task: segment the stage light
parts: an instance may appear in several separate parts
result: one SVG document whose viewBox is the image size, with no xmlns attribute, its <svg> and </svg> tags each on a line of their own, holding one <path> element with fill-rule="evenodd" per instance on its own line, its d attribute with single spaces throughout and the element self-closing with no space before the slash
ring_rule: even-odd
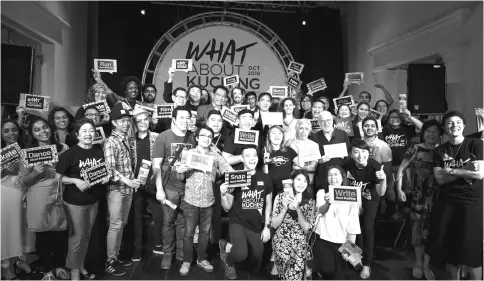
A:
<svg viewBox="0 0 484 281">
<path fill-rule="evenodd" d="M 306 21 L 303 20 L 302 23 L 302 25 L 306 26 L 304 25 L 306 25 Z"/>
<path fill-rule="evenodd" d="M 146 12 L 143 8 L 141 11 L 142 16 L 143 14 L 144 16 Z"/>
</svg>

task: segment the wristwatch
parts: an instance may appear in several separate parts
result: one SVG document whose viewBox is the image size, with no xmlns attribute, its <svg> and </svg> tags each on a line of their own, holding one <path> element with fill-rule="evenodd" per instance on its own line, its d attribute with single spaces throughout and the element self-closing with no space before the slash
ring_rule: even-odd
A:
<svg viewBox="0 0 484 281">
<path fill-rule="evenodd" d="M 455 173 L 455 169 L 451 169 L 449 172 L 450 175 L 454 175 Z"/>
<path fill-rule="evenodd" d="M 265 227 L 270 228 L 271 226 L 270 222 L 269 224 L 266 224 Z"/>
</svg>

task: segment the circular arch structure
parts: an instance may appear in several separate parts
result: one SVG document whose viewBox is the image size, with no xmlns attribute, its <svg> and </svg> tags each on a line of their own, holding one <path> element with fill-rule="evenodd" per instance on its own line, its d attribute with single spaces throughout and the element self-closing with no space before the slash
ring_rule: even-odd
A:
<svg viewBox="0 0 484 281">
<path fill-rule="evenodd" d="M 230 26 L 244 30 L 256 36 L 264 42 L 273 52 L 277 57 L 282 66 L 285 71 L 286 80 L 288 76 L 287 68 L 290 62 L 294 60 L 289 50 L 279 36 L 268 27 L 262 23 L 250 17 L 236 13 L 219 11 L 221 12 L 208 12 L 195 15 L 180 22 L 164 33 L 155 45 L 149 55 L 143 71 L 142 83 L 154 83 L 155 77 L 159 70 L 161 63 L 170 49 L 175 44 L 186 35 L 197 30 L 207 27 L 216 26 Z M 290 75 L 299 79 L 297 72 Z"/>
</svg>

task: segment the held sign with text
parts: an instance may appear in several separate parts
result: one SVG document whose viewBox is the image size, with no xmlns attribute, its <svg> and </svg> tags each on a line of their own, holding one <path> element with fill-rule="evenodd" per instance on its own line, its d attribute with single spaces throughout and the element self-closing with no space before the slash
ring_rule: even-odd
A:
<svg viewBox="0 0 484 281">
<path fill-rule="evenodd" d="M 192 30 L 174 43 L 164 54 L 156 68 L 153 81 L 144 81 L 149 83 L 153 82 L 160 92 L 164 92 L 164 84 L 168 79 L 168 70 L 173 64 L 173 60 L 178 59 L 192 60 L 192 71 L 176 72 L 173 81 L 173 88 L 182 87 L 186 89 L 194 84 L 210 89 L 224 84 L 224 77 L 231 77 L 238 74 L 238 83 L 231 86 L 239 86 L 247 91 L 253 91 L 257 93 L 264 91 L 271 85 L 284 85 L 286 80 L 286 70 L 275 52 L 257 36 L 246 30 L 233 26 L 219 25 L 221 26 L 208 26 Z M 164 103 L 162 95 L 158 95 L 155 103 L 159 104 Z"/>
<path fill-rule="evenodd" d="M 1 150 L 1 170 L 2 170 L 12 162 L 16 161 L 20 158 L 20 154 L 21 148 L 16 142 L 7 146 Z"/>
<path fill-rule="evenodd" d="M 235 131 L 235 136 L 234 143 L 237 144 L 243 144 L 254 145 L 258 146 L 259 131 L 253 130 L 247 130 L 236 128 Z"/>
<path fill-rule="evenodd" d="M 335 186 L 329 185 L 329 192 L 334 204 L 342 204 L 355 206 L 359 206 L 361 203 L 361 191 L 359 187 L 347 186 Z"/>
<path fill-rule="evenodd" d="M 225 174 L 225 182 L 228 183 L 228 187 L 231 188 L 247 186 L 251 184 L 251 176 L 250 171 L 244 170 L 239 171 L 227 172 Z"/>
<path fill-rule="evenodd" d="M 92 186 L 103 181 L 104 180 L 108 179 L 110 177 L 109 173 L 109 169 L 105 163 L 101 163 L 100 165 L 94 166 L 82 171 L 81 175 L 85 181 L 89 183 Z"/>
<path fill-rule="evenodd" d="M 55 145 L 47 145 L 49 146 L 35 147 L 21 150 L 21 155 L 24 166 L 33 166 L 38 163 L 50 164 L 58 162 L 58 153 Z"/>
</svg>

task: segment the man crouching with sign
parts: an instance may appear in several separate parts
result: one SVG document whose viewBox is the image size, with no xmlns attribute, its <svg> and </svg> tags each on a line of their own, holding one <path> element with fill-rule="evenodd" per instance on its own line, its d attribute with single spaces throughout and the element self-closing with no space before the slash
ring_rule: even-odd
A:
<svg viewBox="0 0 484 281">
<path fill-rule="evenodd" d="M 244 262 L 248 258 L 255 273 L 260 269 L 263 256 L 264 248 L 264 243 L 270 240 L 270 218 L 272 210 L 272 181 L 270 176 L 255 170 L 258 163 L 258 152 L 256 146 L 248 145 L 242 149 L 242 159 L 245 170 L 249 170 L 251 174 L 251 182 L 250 186 L 232 189 L 228 189 L 228 183 L 221 184 L 221 204 L 225 211 L 231 210 L 230 215 L 229 233 L 231 241 L 220 240 L 219 244 L 220 250 L 220 258 L 224 262 L 225 270 L 225 274 L 228 279 L 237 279 L 234 263 Z"/>
<path fill-rule="evenodd" d="M 68 240 L 68 250 L 66 262 L 66 267 L 71 270 L 71 276 L 72 280 L 80 280 L 80 274 L 86 279 L 94 279 L 96 275 L 88 273 L 84 266 L 84 262 L 88 248 L 91 232 L 98 210 L 98 202 L 105 192 L 105 185 L 109 180 L 110 173 L 104 163 L 104 154 L 102 148 L 92 145 L 95 137 L 95 125 L 90 119 L 82 118 L 75 124 L 74 131 L 79 142 L 64 153 L 60 155 L 58 163 L 56 167 L 56 172 L 63 176 L 61 181 L 66 184 L 63 198 L 67 213 L 69 223 L 70 232 Z"/>
<path fill-rule="evenodd" d="M 212 141 L 214 135 L 214 131 L 203 123 L 195 132 L 195 139 L 198 143 L 197 147 L 185 152 L 186 163 L 181 163 L 177 173 L 183 173 L 186 179 L 185 196 L 181 203 L 180 207 L 183 211 L 185 229 L 183 247 L 183 262 L 179 271 L 182 276 L 188 275 L 193 257 L 193 239 L 197 225 L 199 225 L 198 252 L 197 266 L 208 272 L 212 272 L 214 269 L 207 259 L 207 247 L 209 243 L 212 214 L 212 209 L 215 202 L 213 187 L 217 173 L 225 174 L 224 173 L 233 171 L 233 169 L 220 154 L 211 149 Z"/>
</svg>

